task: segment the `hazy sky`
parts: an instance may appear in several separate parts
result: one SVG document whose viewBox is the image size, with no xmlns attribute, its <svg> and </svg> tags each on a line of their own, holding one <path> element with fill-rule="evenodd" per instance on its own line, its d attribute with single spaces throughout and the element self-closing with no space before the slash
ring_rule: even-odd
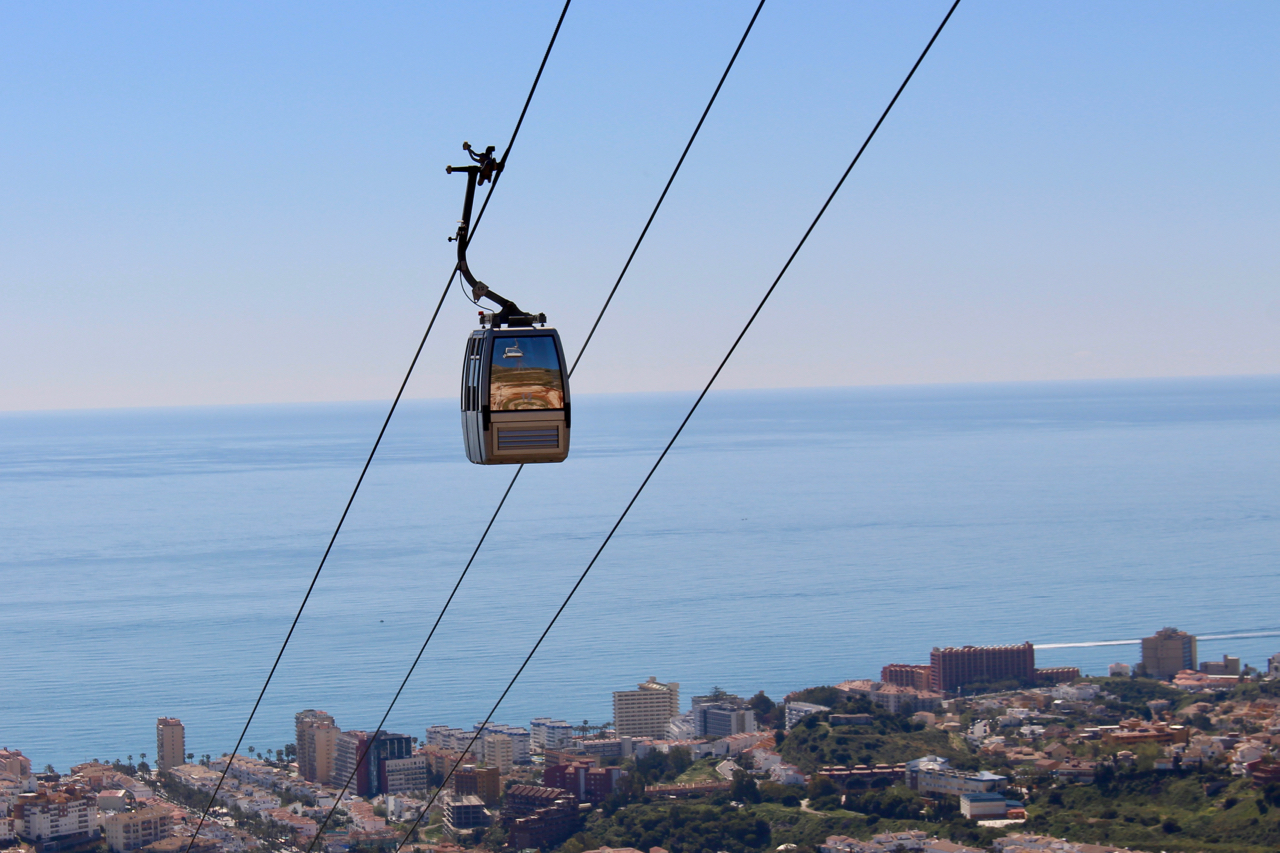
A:
<svg viewBox="0 0 1280 853">
<path fill-rule="evenodd" d="M 465 182 L 442 167 L 465 161 L 460 142 L 505 146 L 561 5 L 551 3 L 3 3 L 0 25 L 0 409 L 25 409 L 390 398 L 454 261 L 450 243 Z M 722 379 L 724 387 L 953 382 L 1280 372 L 1280 5 L 1271 3 L 998 3 L 965 1 Z M 576 392 L 688 389 L 703 383 L 946 10 L 943 2 L 769 2 L 577 376 Z M 574 2 L 494 201 L 471 249 L 472 268 L 496 290 L 549 317 L 575 353 L 754 8 L 754 2 Z M 454 290 L 411 385 L 411 396 L 452 396 L 474 308 Z"/>
</svg>

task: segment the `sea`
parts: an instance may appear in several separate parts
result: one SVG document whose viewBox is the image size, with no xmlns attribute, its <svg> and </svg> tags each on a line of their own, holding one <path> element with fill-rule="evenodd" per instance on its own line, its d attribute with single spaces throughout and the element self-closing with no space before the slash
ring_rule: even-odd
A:
<svg viewBox="0 0 1280 853">
<path fill-rule="evenodd" d="M 1230 654 L 1261 668 L 1280 645 L 1280 376 L 714 392 L 707 397 L 492 719 L 516 726 L 542 716 L 601 724 L 611 719 L 611 694 L 651 677 L 679 684 L 683 701 L 714 688 L 781 699 L 789 690 L 877 676 L 886 663 L 927 663 L 933 646 L 1034 642 L 1039 666 L 1076 666 L 1093 675 L 1140 657 L 1136 639 L 1169 625 L 1197 634 L 1202 660 Z M 155 754 L 155 718 L 180 717 L 189 753 L 219 755 L 231 750 L 287 636 L 389 405 L 358 403 L 0 414 L 0 747 L 21 749 L 37 767 Z M 455 400 L 402 402 L 351 507 L 249 728 L 243 751 L 275 751 L 293 740 L 293 714 L 324 709 L 345 729 L 373 729 L 399 688 L 516 469 L 465 461 Z M 695 396 L 691 393 L 577 396 L 569 461 L 525 468 L 388 719 L 386 729 L 419 737 L 433 723 L 469 728 L 490 710 L 628 503 Z"/>
</svg>

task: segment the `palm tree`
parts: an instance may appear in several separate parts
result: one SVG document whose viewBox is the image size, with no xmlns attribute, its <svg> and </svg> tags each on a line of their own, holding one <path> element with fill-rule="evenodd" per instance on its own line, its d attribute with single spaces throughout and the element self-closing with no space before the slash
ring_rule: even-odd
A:
<svg viewBox="0 0 1280 853">
<path fill-rule="evenodd" d="M 133 762 L 133 755 L 129 754 L 127 757 L 129 763 L 132 764 Z"/>
</svg>

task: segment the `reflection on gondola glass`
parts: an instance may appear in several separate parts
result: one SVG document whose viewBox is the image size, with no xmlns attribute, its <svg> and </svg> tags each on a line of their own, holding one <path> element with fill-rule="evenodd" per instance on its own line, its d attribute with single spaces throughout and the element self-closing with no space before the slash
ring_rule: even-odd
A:
<svg viewBox="0 0 1280 853">
<path fill-rule="evenodd" d="M 550 335 L 525 337 L 495 337 L 493 344 L 493 356 L 491 368 L 490 403 L 492 411 L 539 410 L 560 409 L 564 408 L 564 393 L 560 365 L 554 339 Z"/>
</svg>

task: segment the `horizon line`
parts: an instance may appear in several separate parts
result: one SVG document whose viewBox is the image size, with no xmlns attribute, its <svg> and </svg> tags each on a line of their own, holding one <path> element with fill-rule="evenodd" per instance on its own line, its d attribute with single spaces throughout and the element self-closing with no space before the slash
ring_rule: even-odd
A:
<svg viewBox="0 0 1280 853">
<path fill-rule="evenodd" d="M 861 390 L 928 389 L 1044 385 L 1073 385 L 1144 382 L 1179 382 L 1201 380 L 1212 381 L 1280 379 L 1280 372 L 1271 373 L 1221 374 L 1199 374 L 1168 376 L 1141 376 L 1059 379 L 978 380 L 951 382 L 884 383 L 842 385 L 805 385 L 713 388 L 712 392 L 798 391 L 826 389 Z M 331 400 L 315 400 L 149 404 L 110 406 L 56 406 L 26 409 L 0 409 L 0 417 L 59 413 L 68 414 L 191 409 L 345 405 L 360 403 L 390 403 L 391 397 L 366 397 Z M 660 390 L 606 391 L 577 392 L 580 397 L 633 396 L 695 393 L 696 387 Z M 456 395 L 439 396 L 405 396 L 404 401 L 443 401 L 455 399 Z"/>
</svg>

